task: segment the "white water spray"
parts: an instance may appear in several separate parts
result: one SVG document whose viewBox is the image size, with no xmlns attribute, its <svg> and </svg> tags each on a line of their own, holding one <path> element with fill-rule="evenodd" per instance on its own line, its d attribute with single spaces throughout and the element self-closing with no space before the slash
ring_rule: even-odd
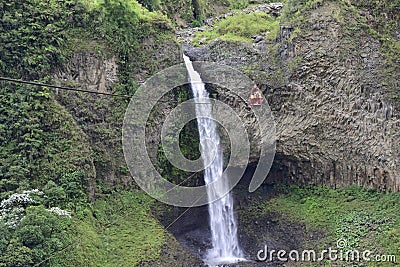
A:
<svg viewBox="0 0 400 267">
<path fill-rule="evenodd" d="M 220 139 L 215 121 L 212 118 L 212 107 L 208 92 L 207 92 L 199 74 L 194 69 L 192 63 L 188 57 L 183 55 L 186 67 L 188 71 L 192 90 L 194 97 L 196 115 L 197 119 L 200 142 L 201 155 L 204 162 L 210 162 L 209 166 L 205 166 L 204 175 L 205 184 L 210 184 L 214 182 L 215 186 L 208 188 L 207 193 L 209 199 L 220 192 L 227 192 L 228 182 L 226 177 L 220 179 L 223 173 L 223 155 L 220 143 Z M 209 265 L 227 264 L 245 260 L 239 245 L 237 235 L 237 226 L 234 215 L 233 208 L 233 201 L 229 192 L 217 200 L 209 204 L 210 225 L 212 237 L 212 247 L 208 252 L 204 260 Z"/>
</svg>

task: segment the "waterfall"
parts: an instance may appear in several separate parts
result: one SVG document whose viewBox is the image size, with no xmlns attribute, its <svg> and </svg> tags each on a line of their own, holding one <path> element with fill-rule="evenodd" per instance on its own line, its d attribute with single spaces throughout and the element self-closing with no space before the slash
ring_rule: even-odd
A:
<svg viewBox="0 0 400 267">
<path fill-rule="evenodd" d="M 188 71 L 192 90 L 194 98 L 196 115 L 200 142 L 201 155 L 203 162 L 210 162 L 209 166 L 205 166 L 204 173 L 204 179 L 206 184 L 215 183 L 215 186 L 207 189 L 208 198 L 220 192 L 227 192 L 228 183 L 226 178 L 215 181 L 221 177 L 223 173 L 223 155 L 216 123 L 212 118 L 212 107 L 208 92 L 207 92 L 199 74 L 194 69 L 192 63 L 188 57 L 183 55 L 186 67 Z M 212 241 L 212 247 L 206 255 L 204 260 L 208 265 L 227 264 L 242 261 L 244 257 L 239 245 L 237 235 L 237 225 L 234 214 L 233 207 L 233 201 L 229 192 L 219 199 L 209 204 L 208 208 L 210 219 L 210 225 Z"/>
</svg>

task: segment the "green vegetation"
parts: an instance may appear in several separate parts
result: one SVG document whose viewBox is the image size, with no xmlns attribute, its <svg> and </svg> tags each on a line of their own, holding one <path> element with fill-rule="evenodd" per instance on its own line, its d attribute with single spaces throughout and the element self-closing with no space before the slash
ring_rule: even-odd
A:
<svg viewBox="0 0 400 267">
<path fill-rule="evenodd" d="M 148 10 L 150 11 L 154 11 L 158 9 L 160 4 L 160 1 L 158 0 L 139 0 L 141 1 L 137 1 L 141 4 Z"/>
<path fill-rule="evenodd" d="M 363 1 L 355 1 L 345 2 L 343 5 L 347 16 L 351 15 L 354 16 L 356 21 L 355 26 L 351 25 L 352 27 L 357 29 L 361 28 L 380 41 L 381 48 L 380 51 L 386 60 L 384 68 L 382 71 L 383 82 L 385 83 L 385 90 L 392 99 L 396 100 L 397 105 L 400 105 L 398 100 L 400 95 L 398 91 L 399 83 L 398 79 L 400 56 L 400 43 L 399 39 L 395 37 L 399 28 L 400 14 L 400 0 L 391 1 L 387 0 L 383 1 L 361 0 Z"/>
<path fill-rule="evenodd" d="M 0 82 L 0 203 L 0 267 L 32 266 L 102 266 L 137 265 L 145 258 L 149 260 L 157 258 L 164 243 L 164 232 L 158 222 L 149 215 L 150 200 L 138 191 L 107 196 L 114 189 L 103 187 L 101 172 L 107 168 L 118 167 L 109 164 L 110 154 L 120 154 L 120 123 L 126 103 L 123 99 L 106 99 L 74 93 L 63 94 L 64 98 L 74 103 L 82 102 L 77 111 L 69 113 L 55 98 L 53 92 L 47 88 Z M 26 1 L 0 2 L 0 38 L 1 42 L 0 61 L 0 76 L 51 82 L 52 73 L 61 69 L 74 52 L 89 52 L 104 58 L 115 56 L 118 67 L 119 82 L 113 89 L 116 93 L 132 94 L 137 86 L 133 74 L 144 65 L 151 74 L 158 66 L 141 47 L 145 39 L 154 35 L 153 41 L 156 45 L 166 40 L 173 40 L 169 21 L 160 13 L 148 11 L 135 1 L 109 0 L 92 2 L 75 0 L 63 1 Z M 93 107 L 109 111 L 107 123 L 93 128 L 94 115 Z M 40 188 L 40 195 L 29 194 L 33 188 Z M 127 175 L 123 169 L 119 168 L 117 174 Z M 103 101 L 114 103 L 106 108 Z M 95 202 L 88 201 L 94 199 L 95 190 L 98 198 Z M 96 136 L 96 142 L 90 142 Z M 25 202 L 18 201 L 23 197 Z"/>
<path fill-rule="evenodd" d="M 250 4 L 248 0 L 230 0 L 229 3 L 230 10 L 231 9 L 236 10 L 240 10 L 248 7 Z"/>
<path fill-rule="evenodd" d="M 163 38 L 171 38 L 171 33 L 165 29 L 170 27 L 168 19 L 159 13 L 154 12 L 150 12 L 143 8 L 134 0 L 129 1 L 117 0 L 106 0 L 91 12 L 97 13 L 97 17 L 94 21 L 96 36 L 104 36 L 103 40 L 109 44 L 107 47 L 115 54 L 118 55 L 118 73 L 119 83 L 115 89 L 116 92 L 132 96 L 137 86 L 136 82 L 132 75 L 135 70 L 139 69 L 146 63 L 148 63 L 148 68 L 154 67 L 155 63 L 146 58 L 146 52 L 141 47 L 141 43 L 148 36 L 153 36 L 158 41 Z"/>
<path fill-rule="evenodd" d="M 326 0 L 308 0 L 304 1 L 289 1 L 287 5 L 285 5 L 282 11 L 281 20 L 283 23 L 291 25 L 297 28 L 303 29 L 308 29 L 309 25 L 307 23 L 307 17 L 310 13 L 312 11 L 320 7 L 325 3 L 329 1 Z"/>
<path fill-rule="evenodd" d="M 384 87 L 390 98 L 395 99 L 399 99 L 397 74 L 399 72 L 400 50 L 400 43 L 396 36 L 398 29 L 400 17 L 400 1 L 394 1 L 386 0 L 382 1 L 364 0 L 360 1 L 352 0 L 331 1 L 325 0 L 309 0 L 305 1 L 291 1 L 283 8 L 281 19 L 281 23 L 293 25 L 295 29 L 289 41 L 291 41 L 309 30 L 312 26 L 308 19 L 310 15 L 313 11 L 326 5 L 330 5 L 329 10 L 333 18 L 341 27 L 341 31 L 347 41 L 354 45 L 358 45 L 357 40 L 365 37 L 365 33 L 380 41 L 380 50 L 386 61 L 381 72 L 382 80 Z M 327 16 L 329 16 L 328 11 L 325 11 Z"/>
<path fill-rule="evenodd" d="M 397 0 L 392 2 L 386 1 L 377 2 L 371 1 L 343 1 L 340 2 L 340 10 L 337 11 L 334 16 L 343 27 L 351 32 L 357 32 L 364 31 L 381 41 L 382 51 L 390 53 L 397 59 L 399 58 L 399 45 L 393 35 L 397 29 L 398 25 L 400 5 Z"/>
<path fill-rule="evenodd" d="M 71 213 L 57 208 L 49 208 L 48 204 L 54 200 L 55 194 L 44 194 L 39 190 L 25 191 L 21 194 L 16 194 L 2 202 L 0 208 L 0 230 L 2 234 L 0 240 L 0 266 L 31 266 L 37 264 L 45 266 L 134 266 L 143 261 L 155 260 L 159 257 L 162 247 L 165 243 L 165 232 L 161 225 L 150 214 L 150 208 L 154 200 L 141 191 L 125 192 L 119 192 L 97 200 L 90 206 L 74 206 L 77 208 L 71 218 Z M 61 192 L 65 188 L 61 188 L 57 191 Z"/>
<path fill-rule="evenodd" d="M 203 16 L 199 16 L 199 18 L 194 20 L 191 25 L 193 27 L 199 27 L 203 25 L 204 16 L 203 18 Z"/>
<path fill-rule="evenodd" d="M 40 2 L 32 0 L 22 2 L 18 1 L 4 2 L 0 2 L 1 18 L 1 39 L 2 47 L 0 58 L 0 72 L 3 74 L 11 74 L 16 78 L 27 78 L 36 79 L 45 77 L 48 73 L 52 66 L 62 63 L 67 55 L 65 51 L 70 36 L 68 28 L 82 28 L 88 21 L 88 17 L 85 12 L 85 8 L 82 3 L 75 1 L 58 1 L 52 0 L 44 2 Z M 15 63 L 12 68 L 9 65 Z"/>
<path fill-rule="evenodd" d="M 227 17 L 226 19 L 222 20 L 214 25 L 212 30 L 199 32 L 195 35 L 194 42 L 196 44 L 209 42 L 214 39 L 219 38 L 225 41 L 245 43 L 247 42 L 251 42 L 253 36 L 263 34 L 267 35 L 267 38 L 273 40 L 278 36 L 279 30 L 279 22 L 273 17 L 263 12 L 258 11 L 253 13 L 245 14 L 242 13 Z"/>
<path fill-rule="evenodd" d="M 171 142 L 171 144 L 178 141 L 182 155 L 189 160 L 195 160 L 201 157 L 199 147 L 200 146 L 197 128 L 197 122 L 193 120 L 186 124 L 180 132 L 179 136 L 179 140 L 174 140 L 172 136 L 174 133 L 179 131 L 181 129 L 171 129 L 171 132 L 166 134 L 165 143 Z M 156 165 L 158 170 L 163 177 L 174 184 L 181 184 L 185 186 L 194 186 L 198 185 L 193 181 L 199 181 L 199 178 L 202 172 L 198 174 L 184 171 L 172 165 L 166 157 L 165 152 L 165 146 L 164 148 L 161 142 L 158 147 L 157 156 L 157 161 Z M 179 104 L 191 98 L 192 98 L 191 91 L 187 86 L 174 89 L 174 94 L 176 97 L 177 104 Z"/>
<path fill-rule="evenodd" d="M 269 212 L 283 214 L 289 220 L 302 222 L 306 224 L 307 229 L 322 230 L 327 234 L 323 241 L 310 240 L 306 247 L 323 247 L 336 246 L 336 241 L 343 238 L 347 241 L 347 249 L 357 249 L 361 250 L 372 249 L 382 254 L 391 255 L 400 255 L 400 193 L 380 193 L 374 190 L 360 188 L 353 186 L 347 188 L 331 189 L 323 187 L 310 186 L 306 187 L 276 185 L 273 191 L 275 196 L 268 200 L 258 204 L 250 205 L 251 209 L 260 211 L 259 215 Z"/>
<path fill-rule="evenodd" d="M 15 192 L 43 186 L 48 180 L 58 180 L 63 174 L 81 170 L 84 174 L 84 179 L 93 178 L 90 148 L 85 144 L 86 138 L 76 125 L 72 117 L 58 103 L 54 101 L 54 97 L 48 89 L 23 85 L 19 85 L 3 82 L 0 86 L 0 126 L 2 130 L 0 134 L 0 153 L 2 160 L 0 167 L 0 200 Z M 63 2 L 57 1 L 38 2 L 33 0 L 23 2 L 1 2 L 1 24 L 0 37 L 2 45 L 0 56 L 0 75 L 31 80 L 39 79 L 43 81 L 48 81 L 50 69 L 62 64 L 68 55 L 68 42 L 70 38 L 68 28 L 74 29 L 82 28 L 88 20 L 84 7 L 80 2 L 67 1 Z"/>
<path fill-rule="evenodd" d="M 107 1 L 93 5 L 88 9 L 78 1 L 55 1 L 39 2 L 31 0 L 25 3 L 13 2 L 1 3 L 2 19 L 0 36 L 3 48 L 0 55 L 0 75 L 31 80 L 49 81 L 51 71 L 60 67 L 71 54 L 75 46 L 74 42 L 80 33 L 82 42 L 90 43 L 90 40 L 82 40 L 91 33 L 109 43 L 109 51 L 102 52 L 118 54 L 119 76 L 120 84 L 114 88 L 116 92 L 132 95 L 137 86 L 132 74 L 143 62 L 136 60 L 145 54 L 139 46 L 145 35 L 154 33 L 159 29 L 152 24 L 156 21 L 157 25 L 168 24 L 164 16 L 146 11 L 135 1 Z M 43 186 L 49 180 L 56 180 L 65 173 L 83 169 L 86 179 L 94 179 L 92 151 L 87 144 L 86 137 L 68 112 L 54 100 L 54 96 L 48 89 L 30 86 L 5 83 L 1 83 L 0 112 L 1 141 L 0 154 L 4 160 L 0 166 L 0 198 L 15 191 Z M 159 39 L 164 37 L 164 30 L 160 29 Z M 121 110 L 118 114 L 123 114 L 124 107 L 119 104 Z"/>
<path fill-rule="evenodd" d="M 71 240 L 67 234 L 67 230 L 70 225 L 70 213 L 57 207 L 47 207 L 43 206 L 44 199 L 47 197 L 42 191 L 36 190 L 29 190 L 18 194 L 14 194 L 0 202 L 0 230 L 2 234 L 0 240 L 0 266 L 28 266 L 45 261 L 47 257 L 58 251 L 62 250 Z"/>
<path fill-rule="evenodd" d="M 62 266 L 136 266 L 141 262 L 155 260 L 160 256 L 161 249 L 165 243 L 165 231 L 155 218 L 150 215 L 150 209 L 154 200 L 141 191 L 125 192 L 121 191 L 95 201 L 89 210 L 87 207 L 79 212 L 77 218 L 73 218 L 70 227 L 69 234 L 74 241 L 65 252 L 61 252 L 57 258 L 63 259 Z"/>
<path fill-rule="evenodd" d="M 208 3 L 202 0 L 196 1 L 198 0 L 160 0 L 159 10 L 168 16 L 174 24 L 180 26 L 192 23 L 192 22 L 197 21 L 201 22 L 201 17 L 204 16 L 204 5 Z"/>
<path fill-rule="evenodd" d="M 0 137 L 1 142 L 0 153 L 2 160 L 0 167 L 0 199 L 20 190 L 35 188 L 45 185 L 49 179 L 56 181 L 64 174 L 80 170 L 84 172 L 84 179 L 91 179 L 94 175 L 89 167 L 92 165 L 90 148 L 85 144 L 86 138 L 76 125 L 73 119 L 59 104 L 55 102 L 53 96 L 46 89 L 3 83 L 1 88 L 0 107 L 1 132 Z"/>
</svg>

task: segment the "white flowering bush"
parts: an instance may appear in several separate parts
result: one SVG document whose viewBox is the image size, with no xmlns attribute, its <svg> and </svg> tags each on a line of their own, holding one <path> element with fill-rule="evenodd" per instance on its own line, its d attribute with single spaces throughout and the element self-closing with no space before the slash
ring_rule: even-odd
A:
<svg viewBox="0 0 400 267">
<path fill-rule="evenodd" d="M 15 193 L 10 196 L 6 199 L 2 200 L 0 204 L 0 221 L 4 222 L 7 226 L 14 229 L 18 227 L 20 223 L 25 217 L 25 212 L 26 208 L 32 205 L 39 204 L 39 198 L 45 197 L 44 193 L 36 188 L 32 190 L 27 190 L 20 193 Z M 71 219 L 71 213 L 67 211 L 61 209 L 57 207 L 53 207 L 47 210 L 60 216 L 65 216 Z"/>
<path fill-rule="evenodd" d="M 47 210 L 58 215 L 59 216 L 65 216 L 69 218 L 71 218 L 71 213 L 67 211 L 61 209 L 57 207 L 53 207 Z"/>
<path fill-rule="evenodd" d="M 24 191 L 21 193 L 16 193 L 12 194 L 9 198 L 2 200 L 0 204 L 0 221 L 3 221 L 8 227 L 13 228 L 17 227 L 24 216 L 26 207 L 37 202 L 32 198 L 32 195 L 43 195 L 43 193 L 37 189 L 33 190 Z"/>
<path fill-rule="evenodd" d="M 38 190 L 39 189 L 34 189 L 32 190 L 26 190 L 21 193 L 16 193 L 12 194 L 9 198 L 3 200 L 0 204 L 0 208 L 7 208 L 15 206 L 28 205 L 36 202 L 32 198 L 33 194 L 38 196 L 43 195 L 43 192 Z"/>
<path fill-rule="evenodd" d="M 33 189 L 13 194 L 0 202 L 0 267 L 17 266 L 35 266 L 33 265 L 53 266 L 53 264 L 41 264 L 46 259 L 50 258 L 56 253 L 62 250 L 73 241 L 68 234 L 68 229 L 70 229 L 72 223 L 70 212 L 46 203 L 47 198 L 46 194 L 37 189 Z M 54 266 L 60 266 L 56 264 Z"/>
</svg>

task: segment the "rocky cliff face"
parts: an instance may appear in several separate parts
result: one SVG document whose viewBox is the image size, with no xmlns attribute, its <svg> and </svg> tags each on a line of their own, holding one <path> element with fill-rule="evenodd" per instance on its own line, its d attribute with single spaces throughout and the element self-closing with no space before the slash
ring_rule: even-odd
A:
<svg viewBox="0 0 400 267">
<path fill-rule="evenodd" d="M 199 48 L 187 48 L 187 52 L 193 60 L 210 61 L 228 65 L 246 72 L 260 87 L 267 98 L 274 115 L 277 128 L 277 152 L 273 168 L 267 181 L 272 182 L 277 181 L 304 184 L 311 183 L 335 187 L 353 184 L 378 189 L 400 191 L 399 160 L 400 125 L 399 114 L 394 105 L 387 97 L 386 90 L 389 85 L 384 75 L 385 60 L 381 52 L 380 43 L 364 31 L 351 32 L 334 16 L 339 7 L 335 3 L 327 2 L 309 13 L 303 26 L 307 31 L 299 31 L 290 26 L 281 27 L 280 35 L 275 43 L 269 43 L 260 36 L 251 44 L 236 44 L 223 42 L 218 40 Z M 220 99 L 235 105 L 234 99 L 225 96 L 221 90 Z M 390 85 L 395 88 L 399 80 L 397 75 L 395 83 Z"/>
<path fill-rule="evenodd" d="M 255 36 L 253 44 L 245 44 L 224 42 L 218 39 L 200 48 L 185 46 L 186 52 L 194 60 L 217 62 L 236 68 L 248 74 L 264 92 L 274 115 L 277 128 L 277 152 L 274 164 L 267 182 L 281 181 L 304 184 L 310 183 L 338 186 L 353 184 L 385 190 L 400 191 L 399 164 L 400 153 L 399 114 L 393 102 L 388 99 L 386 92 L 389 86 L 396 87 L 397 83 L 389 83 L 384 75 L 385 61 L 379 42 L 364 31 L 354 33 L 345 28 L 336 15 L 339 8 L 335 3 L 327 2 L 309 13 L 301 29 L 289 25 L 281 26 L 280 35 L 274 43 L 261 36 Z M 119 131 L 107 130 L 121 127 L 123 108 L 119 109 L 120 120 L 117 124 L 114 119 L 109 120 L 115 110 L 110 107 L 123 103 L 111 98 L 71 95 L 60 92 L 59 99 L 81 123 L 96 147 L 98 179 L 114 184 L 132 185 L 132 181 L 125 169 L 120 146 Z M 118 81 L 118 68 L 115 57 L 104 57 L 87 52 L 75 54 L 67 66 L 55 75 L 56 79 L 67 83 L 82 84 L 88 89 L 111 93 L 113 83 Z M 138 81 L 143 81 L 156 71 L 180 61 L 180 48 L 169 41 L 156 44 L 150 36 L 143 44 L 149 60 L 134 75 Z M 245 108 L 245 104 L 227 92 L 210 85 L 210 89 L 218 92 L 218 98 L 240 111 L 241 116 L 247 123 L 253 147 L 250 162 L 256 164 L 259 147 L 255 144 L 260 140 L 259 132 L 250 126 L 255 123 L 253 115 Z M 154 129 L 148 142 L 158 144 L 160 139 L 155 135 L 160 129 Z M 187 43 L 195 30 L 188 33 L 178 32 Z M 161 113 L 153 117 L 161 126 L 162 118 Z M 254 10 L 270 13 L 279 10 L 280 9 Z M 171 105 L 165 104 L 162 113 L 166 114 Z M 156 154 L 158 149 L 154 146 L 149 149 Z M 98 143 L 105 138 L 109 141 Z"/>
<path fill-rule="evenodd" d="M 122 124 L 129 97 L 118 97 L 58 90 L 56 94 L 57 100 L 66 107 L 68 111 L 72 114 L 85 133 L 89 136 L 90 144 L 94 151 L 94 159 L 96 170 L 96 183 L 126 188 L 133 188 L 135 184 L 127 169 L 122 150 L 121 138 Z M 105 53 L 101 54 L 90 51 L 77 51 L 64 66 L 56 71 L 52 78 L 58 83 L 96 92 L 122 94 L 115 89 L 120 81 L 119 60 L 111 53 Z M 179 47 L 173 38 L 166 38 L 163 42 L 157 41 L 152 35 L 142 42 L 142 51 L 136 55 L 136 62 L 140 67 L 134 69 L 132 75 L 138 83 L 129 88 L 130 92 L 125 94 L 133 94 L 139 84 L 144 81 L 157 71 L 180 62 L 181 53 Z M 156 155 L 157 147 L 151 147 L 151 152 Z M 155 144 L 159 138 L 151 135 L 151 138 Z M 95 194 L 94 189 L 91 193 L 93 198 Z"/>
</svg>

